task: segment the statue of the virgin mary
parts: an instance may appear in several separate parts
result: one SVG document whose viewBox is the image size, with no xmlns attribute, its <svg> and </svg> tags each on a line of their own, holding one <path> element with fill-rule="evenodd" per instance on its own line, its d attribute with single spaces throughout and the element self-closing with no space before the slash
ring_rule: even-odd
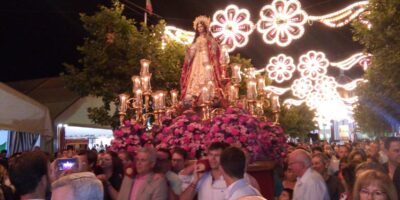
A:
<svg viewBox="0 0 400 200">
<path fill-rule="evenodd" d="M 220 56 L 220 47 L 209 31 L 210 18 L 203 16 L 198 16 L 193 23 L 195 31 L 195 36 L 192 44 L 188 46 L 186 53 L 180 80 L 181 90 L 181 99 L 185 101 L 190 101 L 201 96 L 201 91 L 204 86 L 212 84 L 214 89 L 210 92 L 216 95 L 220 95 L 218 89 L 222 87 L 221 82 L 221 68 L 219 60 Z"/>
</svg>

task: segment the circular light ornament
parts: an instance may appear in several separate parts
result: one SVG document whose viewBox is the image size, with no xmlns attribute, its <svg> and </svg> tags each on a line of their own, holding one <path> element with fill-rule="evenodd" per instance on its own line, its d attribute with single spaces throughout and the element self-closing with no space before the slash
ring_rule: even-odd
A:
<svg viewBox="0 0 400 200">
<path fill-rule="evenodd" d="M 236 47 L 243 47 L 248 43 L 249 37 L 253 30 L 254 24 L 250 20 L 250 12 L 245 9 L 240 9 L 235 5 L 229 5 L 223 10 L 218 10 L 213 16 L 213 20 L 210 26 L 210 30 L 213 36 L 222 44 L 227 45 L 229 52 L 233 51 Z"/>
<path fill-rule="evenodd" d="M 274 57 L 273 57 L 269 60 L 269 64 L 266 67 L 266 71 L 268 72 L 268 76 L 271 80 L 275 80 L 276 82 L 281 83 L 286 80 L 290 80 L 292 77 L 293 73 L 296 69 L 295 65 L 294 64 L 293 58 L 290 57 L 283 54 L 279 54 L 278 56 Z"/>
<path fill-rule="evenodd" d="M 296 79 L 293 83 L 291 87 L 292 92 L 293 94 L 301 99 L 305 98 L 310 94 L 313 89 L 313 84 L 311 80 L 306 78 L 299 78 L 301 79 Z"/>
<path fill-rule="evenodd" d="M 334 98 L 337 97 L 337 84 L 334 78 L 329 76 L 321 76 L 320 78 L 316 80 L 314 88 L 315 88 L 316 92 L 320 93 L 322 96 L 324 100 L 336 99 Z"/>
<path fill-rule="evenodd" d="M 324 101 L 323 96 L 319 93 L 315 91 L 311 92 L 307 97 L 306 101 L 306 105 L 308 105 L 311 109 L 315 109 L 319 107 L 323 102 Z"/>
<path fill-rule="evenodd" d="M 299 1 L 295 0 L 274 0 L 271 5 L 267 5 L 262 8 L 260 12 L 260 19 L 257 24 L 257 30 L 263 34 L 263 39 L 265 43 L 270 44 L 276 44 L 280 46 L 285 47 L 289 45 L 294 39 L 299 39 L 304 33 L 304 25 L 307 20 L 307 13 L 301 9 L 301 5 Z"/>
<path fill-rule="evenodd" d="M 326 58 L 324 53 L 322 52 L 310 51 L 306 54 L 301 56 L 299 59 L 298 69 L 303 77 L 306 77 L 313 80 L 319 79 L 317 78 L 324 75 L 327 73 L 327 67 L 329 66 L 329 62 Z"/>
</svg>

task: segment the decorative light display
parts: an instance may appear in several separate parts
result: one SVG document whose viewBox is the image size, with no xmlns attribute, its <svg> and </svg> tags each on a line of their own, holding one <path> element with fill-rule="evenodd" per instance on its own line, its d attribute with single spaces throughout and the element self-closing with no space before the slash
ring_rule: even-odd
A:
<svg viewBox="0 0 400 200">
<path fill-rule="evenodd" d="M 358 97 L 356 96 L 348 98 L 341 98 L 343 97 L 339 98 L 344 102 L 348 104 L 353 104 L 357 102 L 358 101 Z"/>
<path fill-rule="evenodd" d="M 277 95 L 281 95 L 285 93 L 291 89 L 289 88 L 281 88 L 273 86 L 266 86 L 264 90 L 267 92 L 271 92 Z"/>
<path fill-rule="evenodd" d="M 308 20 L 313 21 L 317 21 L 334 28 L 337 27 L 341 27 L 347 24 L 351 21 L 356 18 L 362 13 L 366 11 L 368 3 L 368 1 L 361 1 L 352 4 L 341 10 L 328 14 L 320 16 L 310 16 L 309 15 Z"/>
<path fill-rule="evenodd" d="M 279 83 L 281 83 L 286 80 L 290 80 L 292 77 L 293 73 L 296 69 L 293 59 L 283 54 L 280 54 L 279 56 L 273 57 L 269 60 L 269 64 L 266 66 L 266 70 L 270 79 L 275 81 Z"/>
<path fill-rule="evenodd" d="M 311 80 L 307 78 L 305 78 L 295 79 L 291 87 L 292 93 L 294 95 L 301 99 L 306 98 L 312 91 L 314 87 L 313 88 L 313 84 Z"/>
<path fill-rule="evenodd" d="M 351 91 L 355 89 L 358 83 L 366 81 L 362 78 L 354 80 L 348 83 L 340 84 L 336 81 L 334 77 L 327 76 L 327 70 L 329 66 L 344 69 L 349 69 L 357 65 L 357 64 L 362 66 L 366 69 L 371 62 L 371 54 L 358 53 L 342 61 L 336 62 L 330 62 L 325 56 L 323 52 L 310 51 L 299 58 L 299 64 L 297 65 L 297 69 L 300 73 L 301 77 L 293 81 L 292 85 L 288 88 L 282 88 L 271 86 L 264 87 L 267 92 L 272 88 L 276 91 L 280 91 L 279 95 L 291 90 L 292 94 L 299 99 L 288 99 L 284 100 L 283 104 L 288 107 L 293 106 L 298 106 L 304 103 L 311 108 L 315 110 L 318 117 L 316 119 L 320 125 L 327 121 L 334 119 L 337 120 L 351 120 L 350 116 L 352 111 L 352 105 L 358 101 L 358 97 L 341 97 L 339 94 L 338 88 L 344 89 L 347 91 Z M 267 67 L 266 69 L 258 70 L 258 74 L 264 71 L 270 71 Z M 279 55 L 273 58 L 283 57 L 283 55 Z M 274 77 L 269 77 L 275 81 Z"/>
<path fill-rule="evenodd" d="M 272 3 L 261 8 L 260 13 L 260 18 L 257 23 L 256 27 L 259 32 L 262 33 L 264 42 L 268 44 L 276 44 L 279 46 L 286 47 L 294 40 L 299 39 L 304 33 L 304 26 L 307 22 L 319 22 L 331 27 L 341 27 L 351 22 L 352 20 L 357 19 L 362 23 L 372 27 L 369 21 L 365 19 L 365 15 L 369 14 L 367 10 L 368 1 L 362 1 L 356 2 L 338 11 L 320 16 L 309 16 L 305 11 L 301 9 L 301 3 L 297 0 L 274 0 Z M 223 10 L 218 10 L 213 16 L 213 20 L 210 26 L 210 30 L 215 38 L 222 44 L 227 44 L 231 53 L 236 47 L 242 47 L 246 45 L 255 26 L 250 20 L 250 14 L 248 10 L 244 9 L 240 9 L 235 5 L 230 5 Z M 190 44 L 194 37 L 194 32 L 187 31 L 171 26 L 167 26 L 165 32 L 166 36 L 183 44 Z"/>
<path fill-rule="evenodd" d="M 229 5 L 223 10 L 219 10 L 214 14 L 212 23 L 210 25 L 210 30 L 214 37 L 222 44 L 227 45 L 229 53 L 237 47 L 241 47 L 245 46 L 248 42 L 249 35 L 252 33 L 254 25 L 250 20 L 250 14 L 248 10 L 244 9 L 240 9 L 235 5 Z"/>
<path fill-rule="evenodd" d="M 195 34 L 195 33 L 190 31 L 186 31 L 182 29 L 180 29 L 174 26 L 167 26 L 166 25 L 164 34 L 168 37 L 167 38 L 174 40 L 185 45 L 191 44 L 194 38 Z"/>
<path fill-rule="evenodd" d="M 346 59 L 345 60 L 338 62 L 331 62 L 330 65 L 341 69 L 343 70 L 347 70 L 350 69 L 356 65 L 359 64 L 362 66 L 363 66 L 364 70 L 366 70 L 371 61 L 372 54 L 358 53 L 357 53 Z"/>
<path fill-rule="evenodd" d="M 307 54 L 303 55 L 299 58 L 298 70 L 300 71 L 302 76 L 305 77 L 315 80 L 319 77 L 326 74 L 327 72 L 327 68 L 329 65 L 329 61 L 325 58 L 325 54 L 322 52 L 309 51 Z"/>
<path fill-rule="evenodd" d="M 305 31 L 304 27 L 307 21 L 311 26 L 313 22 L 318 22 L 333 28 L 341 27 L 349 23 L 355 19 L 366 25 L 370 28 L 372 24 L 367 20 L 368 10 L 367 12 L 368 1 L 365 0 L 354 3 L 340 10 L 327 14 L 319 16 L 313 16 L 306 13 L 302 8 L 299 0 L 273 0 L 272 3 L 261 8 L 259 18 L 255 26 L 250 20 L 250 12 L 244 9 L 240 9 L 235 5 L 229 5 L 223 10 L 218 10 L 213 16 L 213 20 L 210 26 L 210 30 L 214 37 L 230 52 L 234 50 L 238 47 L 244 47 L 248 42 L 249 36 L 255 28 L 261 33 L 265 43 L 270 44 L 275 44 L 282 47 L 289 46 L 292 41 L 299 39 L 303 35 Z M 347 91 L 351 91 L 355 89 L 358 83 L 366 81 L 363 79 L 357 79 L 345 84 L 340 84 L 332 77 L 326 76 L 329 66 L 338 68 L 342 70 L 348 70 L 355 66 L 360 65 L 366 71 L 371 63 L 372 54 L 358 53 L 342 61 L 336 62 L 330 62 L 323 52 L 314 51 L 310 51 L 300 57 L 296 66 L 292 58 L 283 54 L 270 58 L 268 65 L 264 69 L 254 70 L 254 73 L 246 72 L 237 72 L 249 78 L 265 71 L 270 79 L 278 83 L 290 80 L 297 69 L 301 76 L 299 79 L 294 80 L 291 86 L 287 88 L 283 88 L 272 86 L 268 86 L 263 89 L 268 93 L 273 93 L 277 95 L 281 95 L 291 90 L 293 95 L 299 99 L 286 99 L 283 104 L 297 106 L 305 102 L 310 107 L 316 110 L 318 119 L 328 121 L 333 118 L 339 119 L 341 115 L 345 115 L 351 112 L 351 105 L 358 101 L 356 97 L 348 97 L 344 98 L 340 96 L 337 89 L 341 88 Z M 169 38 L 184 44 L 190 44 L 195 36 L 194 32 L 185 31 L 175 27 L 167 26 L 165 35 Z"/>
<path fill-rule="evenodd" d="M 352 91 L 353 90 L 358 86 L 356 85 L 362 82 L 366 82 L 366 80 L 361 78 L 357 79 L 356 79 L 349 83 L 343 84 L 337 84 L 337 88 L 338 87 L 342 88 L 348 91 Z"/>
<path fill-rule="evenodd" d="M 366 11 L 362 13 L 358 16 L 358 18 L 359 22 L 367 26 L 368 29 L 371 29 L 372 27 L 372 26 L 371 22 L 367 19 L 366 20 L 366 16 L 370 14 L 370 11 Z"/>
<path fill-rule="evenodd" d="M 314 88 L 316 92 L 320 93 L 323 97 L 325 99 L 331 99 L 336 97 L 337 93 L 337 84 L 334 78 L 329 76 L 321 76 L 320 78 L 315 81 L 315 85 Z"/>
<path fill-rule="evenodd" d="M 285 105 L 292 106 L 290 105 L 299 106 L 305 102 L 305 100 L 301 100 L 293 99 L 290 98 L 283 101 L 284 106 Z"/>
<path fill-rule="evenodd" d="M 301 5 L 299 1 L 295 0 L 274 0 L 271 5 L 267 5 L 262 8 L 260 12 L 260 19 L 257 24 L 257 30 L 263 34 L 263 40 L 268 44 L 276 44 L 283 47 L 287 46 L 295 39 L 299 39 L 304 33 L 304 25 L 307 21 L 307 16 L 306 12 L 301 9 Z"/>
<path fill-rule="evenodd" d="M 321 102 L 324 102 L 324 99 L 323 94 L 322 94 L 318 92 L 314 91 L 310 93 L 307 97 L 306 103 L 311 109 L 315 109 L 319 107 L 320 104 L 321 106 Z"/>
</svg>

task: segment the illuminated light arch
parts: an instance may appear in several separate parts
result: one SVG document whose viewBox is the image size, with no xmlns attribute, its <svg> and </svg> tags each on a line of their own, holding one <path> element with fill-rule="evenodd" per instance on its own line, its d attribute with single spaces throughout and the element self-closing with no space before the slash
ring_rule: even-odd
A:
<svg viewBox="0 0 400 200">
<path fill-rule="evenodd" d="M 248 42 L 249 36 L 252 32 L 254 28 L 254 24 L 250 20 L 250 12 L 245 9 L 240 9 L 235 5 L 229 5 L 223 10 L 218 10 L 213 16 L 213 20 L 210 26 L 210 30 L 213 35 L 219 42 L 219 43 L 227 45 L 229 52 L 233 51 L 237 47 L 241 47 L 245 46 Z"/>
<path fill-rule="evenodd" d="M 348 104 L 353 104 L 357 102 L 358 102 L 358 97 L 356 96 L 355 96 L 348 98 L 344 98 L 340 97 L 340 99 L 344 102 Z"/>
<path fill-rule="evenodd" d="M 309 52 L 299 57 L 299 63 L 297 67 L 303 77 L 306 77 L 310 79 L 315 80 L 319 77 L 326 74 L 327 72 L 327 67 L 329 66 L 329 62 L 326 58 L 324 53 L 323 52 L 309 51 Z"/>
<path fill-rule="evenodd" d="M 350 82 L 351 83 L 341 84 L 337 84 L 337 88 L 338 87 L 342 88 L 348 91 L 354 90 L 357 86 L 360 83 L 364 83 L 368 81 L 362 78 L 358 78 L 360 79 L 356 79 Z"/>
<path fill-rule="evenodd" d="M 293 73 L 296 69 L 294 62 L 292 57 L 287 56 L 283 54 L 279 54 L 278 56 L 274 57 L 273 57 L 269 60 L 269 64 L 265 68 L 268 74 L 268 77 L 272 80 L 277 81 L 275 82 L 281 83 L 286 80 L 290 80 L 292 77 Z"/>
<path fill-rule="evenodd" d="M 195 32 L 187 31 L 184 30 L 176 27 L 174 26 L 166 26 L 165 29 L 164 33 L 166 36 L 168 38 L 183 44 L 186 45 L 191 44 L 195 36 Z"/>
<path fill-rule="evenodd" d="M 366 11 L 368 3 L 368 1 L 361 1 L 352 4 L 343 9 L 340 10 L 332 13 L 320 16 L 310 16 L 307 18 L 311 21 L 317 21 L 326 25 L 330 27 L 341 27 L 347 24 L 351 21 L 356 18 L 361 14 Z"/>
<path fill-rule="evenodd" d="M 372 56 L 372 54 L 358 53 L 357 53 L 342 61 L 338 62 L 331 62 L 330 64 L 331 66 L 339 68 L 343 70 L 348 70 L 355 66 L 355 65 L 359 64 L 363 66 L 364 70 L 366 70 L 370 64 L 370 60 Z"/>
<path fill-rule="evenodd" d="M 295 96 L 301 99 L 303 99 L 307 97 L 311 92 L 314 89 L 313 84 L 311 80 L 307 78 L 305 78 L 295 79 L 291 87 L 292 93 Z"/>
<path fill-rule="evenodd" d="M 301 3 L 297 0 L 275 0 L 269 5 L 265 5 L 260 12 L 260 18 L 255 26 L 250 20 L 250 14 L 248 10 L 244 9 L 240 9 L 235 5 L 230 5 L 223 10 L 218 10 L 213 16 L 213 20 L 210 27 L 212 34 L 223 44 L 229 44 L 229 51 L 233 51 L 237 47 L 242 47 L 246 45 L 248 41 L 248 37 L 256 27 L 258 32 L 262 33 L 264 42 L 268 44 L 276 44 L 283 47 L 289 46 L 292 41 L 300 38 L 304 33 L 304 26 L 306 22 L 319 22 L 331 27 L 341 27 L 349 23 L 353 20 L 357 18 L 361 23 L 371 27 L 371 23 L 365 19 L 365 15 L 370 14 L 367 10 L 368 1 L 361 1 L 353 3 L 345 8 L 332 13 L 320 16 L 309 16 L 305 11 L 301 9 Z M 165 32 L 168 37 L 184 44 L 190 44 L 194 37 L 194 32 L 182 30 L 172 26 L 167 26 Z"/>
<path fill-rule="evenodd" d="M 286 99 L 285 101 L 284 99 L 283 105 L 288 105 L 299 106 L 305 102 L 305 100 L 290 99 Z"/>
<path fill-rule="evenodd" d="M 283 47 L 288 46 L 293 40 L 298 39 L 304 34 L 304 25 L 307 21 L 307 13 L 301 9 L 301 5 L 299 1 L 295 0 L 274 0 L 271 5 L 267 5 L 262 8 L 260 12 L 260 19 L 257 24 L 257 30 L 263 34 L 263 39 L 265 43 L 270 44 L 276 44 Z"/>
<path fill-rule="evenodd" d="M 366 11 L 362 13 L 358 16 L 358 21 L 362 24 L 366 25 L 368 29 L 371 29 L 372 27 L 372 25 L 370 21 L 366 19 L 366 16 L 370 14 L 370 11 Z"/>
<path fill-rule="evenodd" d="M 267 86 L 263 89 L 267 92 L 271 92 L 277 95 L 281 95 L 285 93 L 291 89 L 292 88 L 281 88 L 273 86 Z"/>
</svg>

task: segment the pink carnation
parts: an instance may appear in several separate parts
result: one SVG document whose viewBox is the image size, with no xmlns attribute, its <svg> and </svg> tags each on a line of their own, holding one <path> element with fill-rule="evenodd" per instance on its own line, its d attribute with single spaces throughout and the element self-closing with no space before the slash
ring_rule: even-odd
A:
<svg viewBox="0 0 400 200">
<path fill-rule="evenodd" d="M 121 131 L 122 130 L 117 129 L 113 131 L 113 132 L 114 137 L 118 137 L 116 138 L 121 137 L 125 134 Z"/>
<path fill-rule="evenodd" d="M 127 148 L 127 151 L 131 153 L 133 153 L 137 151 L 138 147 L 129 145 Z"/>
<path fill-rule="evenodd" d="M 229 144 L 230 144 L 234 143 L 234 139 L 231 137 L 229 137 L 225 139 L 225 142 Z"/>
</svg>

